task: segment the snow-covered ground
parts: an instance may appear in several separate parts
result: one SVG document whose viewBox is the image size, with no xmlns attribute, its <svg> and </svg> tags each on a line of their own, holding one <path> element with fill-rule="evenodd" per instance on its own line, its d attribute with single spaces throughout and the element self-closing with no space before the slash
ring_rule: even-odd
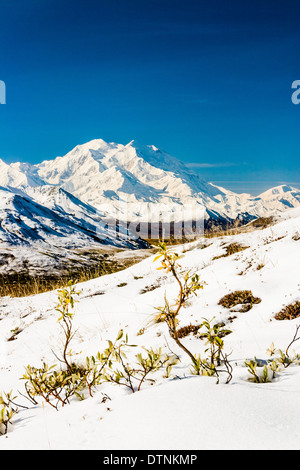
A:
<svg viewBox="0 0 300 470">
<path fill-rule="evenodd" d="M 275 347 L 285 350 L 292 339 L 300 319 L 278 321 L 273 317 L 285 306 L 300 299 L 299 261 L 300 257 L 300 211 L 299 207 L 283 214 L 277 224 L 264 229 L 232 236 L 202 240 L 173 248 L 184 255 L 180 262 L 182 268 L 198 273 L 205 286 L 180 313 L 180 326 L 200 324 L 206 318 L 224 323 L 232 332 L 223 339 L 233 370 L 232 380 L 226 385 L 223 375 L 218 385 L 215 377 L 192 376 L 190 372 L 190 360 L 176 345 L 169 335 L 165 323 L 151 325 L 151 320 L 156 312 L 155 308 L 164 305 L 164 294 L 171 302 L 178 296 L 178 288 L 171 275 L 157 269 L 161 263 L 152 256 L 123 271 L 92 280 L 78 286 L 81 291 L 75 306 L 74 326 L 77 332 L 71 343 L 74 361 L 106 348 L 108 338 L 113 341 L 121 327 L 128 334 L 129 342 L 138 346 L 129 351 L 129 361 L 144 347 L 162 347 L 163 353 L 172 351 L 180 356 L 180 360 L 173 370 L 170 378 L 166 379 L 157 374 L 157 381 L 153 386 L 146 384 L 140 391 L 133 394 L 120 386 L 108 383 L 102 384 L 94 395 L 82 401 L 75 400 L 57 411 L 46 404 L 32 405 L 18 392 L 24 393 L 24 381 L 20 380 L 26 365 L 39 366 L 43 360 L 51 364 L 58 362 L 52 351 L 61 351 L 61 331 L 56 310 L 57 292 L 52 292 L 24 298 L 0 298 L 0 392 L 12 390 L 18 397 L 16 401 L 30 407 L 26 409 L 20 408 L 6 434 L 0 437 L 0 449 L 123 449 L 300 449 L 300 365 L 292 365 L 278 373 L 272 382 L 257 384 L 248 381 L 249 373 L 244 363 L 246 359 L 268 359 L 266 351 L 273 342 Z M 223 295 L 236 290 L 249 290 L 262 300 L 247 312 L 233 312 L 217 303 Z M 192 351 L 204 355 L 205 343 L 191 334 L 181 341 Z M 230 242 L 237 242 L 249 248 L 229 256 L 218 258 Z M 294 351 L 300 354 L 300 341 L 293 344 Z M 12 331 L 20 331 L 11 342 Z"/>
</svg>

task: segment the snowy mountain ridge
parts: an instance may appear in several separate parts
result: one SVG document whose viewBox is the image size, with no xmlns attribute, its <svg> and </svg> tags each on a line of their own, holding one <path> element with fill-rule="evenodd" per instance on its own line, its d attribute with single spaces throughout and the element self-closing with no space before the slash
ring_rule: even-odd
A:
<svg viewBox="0 0 300 470">
<path fill-rule="evenodd" d="M 1 248 L 0 261 L 0 271 L 8 273 L 30 269 L 34 273 L 52 268 L 60 268 L 62 260 L 66 259 L 65 263 L 83 260 L 83 256 L 75 256 L 79 249 L 97 250 L 107 247 L 127 249 L 145 248 L 146 243 L 119 227 L 118 229 L 108 226 L 95 209 L 87 204 L 83 203 L 75 197 L 62 189 L 54 186 L 44 185 L 28 188 L 28 194 L 20 189 L 6 188 L 0 187 L 0 244 Z"/>
<path fill-rule="evenodd" d="M 33 165 L 22 163 L 13 163 L 9 165 L 0 160 L 0 185 L 7 187 L 21 188 L 26 191 L 30 188 L 45 185 L 53 185 L 62 188 L 86 203 L 105 213 L 118 214 L 119 219 L 140 220 L 145 221 L 149 216 L 149 208 L 153 221 L 159 212 L 158 204 L 165 208 L 174 219 L 181 220 L 183 207 L 196 206 L 204 209 L 206 218 L 213 216 L 232 222 L 241 215 L 247 218 L 275 215 L 300 204 L 300 190 L 286 185 L 271 189 L 256 197 L 246 194 L 238 194 L 215 185 L 206 181 L 176 158 L 152 145 L 140 145 L 134 140 L 125 145 L 112 142 L 108 143 L 101 139 L 95 139 L 82 145 L 78 145 L 65 155 Z"/>
<path fill-rule="evenodd" d="M 50 262 L 75 249 L 107 246 L 129 249 L 146 247 L 141 238 L 156 238 L 163 233 L 167 239 L 169 234 L 182 235 L 182 221 L 200 221 L 198 234 L 202 234 L 205 224 L 208 229 L 246 223 L 258 217 L 281 214 L 300 205 L 300 191 L 289 186 L 281 186 L 271 189 L 256 197 L 246 194 L 238 194 L 207 182 L 188 168 L 178 159 L 152 145 L 140 145 L 134 140 L 125 145 L 97 139 L 77 146 L 64 156 L 34 164 L 18 162 L 9 165 L 0 159 L 0 240 L 1 246 L 0 271 L 7 271 L 8 265 L 14 269 L 34 258 L 31 253 L 35 254 L 36 260 L 33 266 L 48 266 Z M 162 232 L 159 226 L 162 219 L 165 225 Z M 191 226 L 184 233 L 189 235 Z M 149 236 L 149 221 L 152 226 Z M 174 221 L 176 225 L 170 227 Z"/>
</svg>

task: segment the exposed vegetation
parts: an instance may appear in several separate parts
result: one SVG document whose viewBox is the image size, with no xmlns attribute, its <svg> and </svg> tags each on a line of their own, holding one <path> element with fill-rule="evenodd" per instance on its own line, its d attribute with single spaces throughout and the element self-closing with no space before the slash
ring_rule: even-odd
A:
<svg viewBox="0 0 300 470">
<path fill-rule="evenodd" d="M 144 294 L 148 292 L 152 291 L 160 287 L 160 282 L 157 281 L 157 282 L 150 285 L 146 285 L 143 289 L 140 290 L 140 294 Z"/>
<path fill-rule="evenodd" d="M 264 268 L 265 264 L 264 263 L 260 263 L 256 266 L 256 270 L 260 270 Z"/>
<path fill-rule="evenodd" d="M 298 232 L 296 232 L 294 236 L 291 238 L 295 241 L 299 241 L 300 239 L 300 233 Z"/>
<path fill-rule="evenodd" d="M 296 341 L 300 340 L 300 336 L 298 336 L 300 325 L 298 325 L 295 332 L 294 336 L 284 352 L 282 349 L 276 349 L 273 342 L 267 351 L 267 352 L 272 358 L 265 361 L 259 360 L 255 358 L 251 360 L 246 360 L 245 364 L 250 374 L 249 382 L 250 381 L 257 383 L 266 383 L 271 381 L 275 378 L 277 373 L 288 367 L 293 364 L 300 365 L 300 355 L 295 353 L 292 357 L 289 353 L 290 348 Z"/>
<path fill-rule="evenodd" d="M 240 309 L 234 311 L 247 312 L 252 308 L 253 304 L 257 304 L 261 302 L 261 299 L 253 296 L 252 292 L 249 290 L 244 290 L 240 291 L 235 291 L 225 295 L 219 300 L 218 304 L 226 308 L 232 308 L 238 305 L 242 305 Z"/>
<path fill-rule="evenodd" d="M 56 308 L 60 316 L 58 320 L 62 329 L 64 338 L 62 350 L 59 357 L 58 352 L 53 353 L 61 364 L 60 368 L 56 364 L 50 365 L 44 362 L 41 367 L 35 367 L 28 365 L 22 378 L 25 382 L 25 388 L 27 396 L 32 403 L 37 404 L 39 397 L 56 409 L 69 403 L 73 396 L 83 400 L 85 390 L 91 396 L 97 386 L 104 382 L 110 382 L 127 387 L 131 392 L 140 391 L 143 383 L 147 382 L 154 383 L 154 379 L 149 377 L 161 369 L 165 370 L 164 377 L 169 377 L 172 367 L 177 363 L 177 357 L 163 354 L 160 348 L 156 350 L 143 348 L 146 354 L 139 352 L 135 355 L 135 362 L 133 366 L 127 362 L 127 350 L 136 346 L 128 343 L 128 338 L 121 329 L 114 342 L 108 340 L 108 347 L 102 352 L 86 358 L 84 363 L 76 363 L 71 360 L 72 356 L 70 348 L 71 341 L 74 336 L 73 326 L 74 304 L 74 298 L 78 293 L 70 281 L 67 286 L 58 292 L 58 303 Z"/>
<path fill-rule="evenodd" d="M 13 400 L 17 397 L 12 397 L 12 390 L 11 392 L 4 394 L 6 393 L 0 393 L 0 435 L 6 434 L 8 429 L 8 425 L 10 424 L 12 419 L 17 412 L 18 412 L 18 408 L 15 406 Z"/>
<path fill-rule="evenodd" d="M 247 247 L 241 245 L 241 244 L 234 242 L 232 243 L 231 243 L 225 247 L 226 251 L 226 253 L 225 254 L 214 257 L 213 260 L 215 260 L 221 258 L 230 256 L 238 252 L 243 251 L 249 247 L 245 246 Z"/>
<path fill-rule="evenodd" d="M 61 351 L 52 351 L 58 364 L 48 364 L 43 361 L 39 367 L 27 365 L 23 377 L 26 395 L 23 395 L 36 406 L 41 399 L 57 410 L 70 403 L 73 398 L 82 399 L 93 395 L 99 385 L 109 383 L 124 387 L 132 393 L 140 391 L 144 384 L 153 385 L 156 380 L 156 374 L 160 371 L 160 378 L 170 378 L 173 368 L 181 358 L 176 354 L 167 354 L 162 352 L 162 348 L 143 348 L 134 354 L 134 350 L 137 346 L 129 343 L 128 335 L 121 329 L 114 341 L 108 340 L 104 350 L 77 362 L 73 360 L 74 355 L 70 346 L 76 332 L 73 328 L 74 306 L 79 292 L 74 284 L 70 281 L 58 291 L 58 301 L 55 309 L 59 313 L 58 324 L 62 332 L 63 342 Z M 215 377 L 217 382 L 225 375 L 227 385 L 231 381 L 233 369 L 228 356 L 224 351 L 224 338 L 232 332 L 222 323 L 204 319 L 198 325 L 192 324 L 180 327 L 180 313 L 194 295 L 196 296 L 203 286 L 198 274 L 184 271 L 179 264 L 180 256 L 162 243 L 159 247 L 159 251 L 154 261 L 161 260 L 159 269 L 172 276 L 178 288 L 178 295 L 172 303 L 165 297 L 163 306 L 158 308 L 153 323 L 163 322 L 167 325 L 170 336 L 191 361 L 190 373 L 194 375 Z M 267 351 L 271 358 L 267 360 L 247 359 L 245 365 L 249 373 L 249 380 L 256 383 L 266 383 L 274 379 L 280 371 L 293 364 L 300 365 L 300 355 L 289 353 L 292 346 L 299 338 L 300 324 L 285 351 L 275 348 L 273 343 Z M 218 304 L 226 308 L 241 307 L 236 311 L 245 312 L 251 309 L 253 305 L 261 302 L 260 298 L 254 296 L 250 290 L 241 290 L 232 292 L 222 297 Z M 0 434 L 6 434 L 13 418 L 18 411 L 12 392 L 0 394 Z M 296 301 L 283 309 L 275 318 L 280 319 L 292 319 L 300 316 L 300 302 Z M 204 356 L 193 353 L 189 348 L 185 339 L 190 333 L 204 343 Z M 12 331 L 11 341 L 15 338 L 19 332 L 17 328 Z M 145 327 L 138 332 L 139 336 L 145 333 Z"/>
<path fill-rule="evenodd" d="M 300 317 L 300 301 L 296 301 L 283 308 L 280 312 L 275 315 L 275 319 L 280 320 L 292 320 L 296 318 Z"/>
<path fill-rule="evenodd" d="M 189 298 L 193 295 L 197 295 L 197 291 L 203 288 L 203 283 L 200 282 L 198 274 L 187 272 L 179 273 L 180 266 L 177 261 L 181 258 L 175 251 L 170 251 L 164 243 L 159 246 L 159 255 L 153 260 L 155 261 L 161 258 L 161 266 L 157 269 L 162 269 L 172 274 L 178 285 L 179 291 L 177 299 L 174 305 L 171 305 L 166 297 L 164 306 L 157 309 L 159 313 L 155 316 L 154 321 L 157 323 L 162 322 L 166 322 L 171 337 L 182 350 L 188 355 L 192 362 L 192 373 L 198 375 L 209 375 L 217 377 L 217 383 L 219 383 L 220 373 L 225 371 L 227 375 L 226 383 L 229 383 L 232 377 L 232 369 L 227 356 L 223 351 L 224 343 L 221 337 L 222 333 L 220 325 L 212 325 L 208 320 L 204 320 L 199 329 L 203 327 L 206 328 L 206 332 L 198 336 L 202 338 L 206 338 L 207 342 L 210 346 L 206 351 L 210 352 L 209 357 L 202 359 L 200 355 L 193 354 L 181 341 L 182 333 L 178 334 L 179 314 Z M 222 364 L 225 369 L 217 369 Z"/>
<path fill-rule="evenodd" d="M 156 381 L 152 378 L 150 378 L 151 375 L 163 368 L 165 368 L 165 377 L 169 378 L 172 367 L 179 361 L 175 355 L 171 356 L 167 354 L 162 354 L 161 348 L 154 350 L 145 348 L 146 355 L 139 353 L 134 356 L 136 360 L 133 366 L 128 363 L 126 354 L 123 348 L 128 346 L 128 338 L 126 335 L 126 340 L 114 347 L 114 354 L 115 362 L 110 365 L 103 377 L 105 381 L 114 383 L 118 385 L 124 386 L 134 393 L 141 390 L 142 384 L 147 381 L 152 385 Z"/>
<path fill-rule="evenodd" d="M 192 333 L 194 335 L 196 335 L 198 332 L 200 328 L 200 325 L 195 325 L 189 324 L 191 325 L 184 326 L 178 329 L 177 334 L 178 334 L 178 338 L 183 338 L 187 336 Z"/>
<path fill-rule="evenodd" d="M 183 236 L 181 237 L 177 237 L 171 236 L 167 239 L 162 236 L 161 238 L 152 238 L 146 239 L 144 240 L 154 247 L 158 247 L 163 243 L 164 243 L 168 246 L 179 245 L 188 243 L 196 241 L 199 237 L 197 236 L 187 237 Z"/>
<path fill-rule="evenodd" d="M 69 279 L 76 279 L 76 283 L 84 282 L 108 274 L 120 271 L 129 267 L 137 262 L 133 256 L 129 258 L 118 261 L 114 259 L 110 259 L 106 258 L 96 265 L 93 265 L 89 268 L 82 268 L 70 269 L 62 274 L 40 275 L 33 276 L 26 272 L 22 272 L 10 274 L 0 274 L 0 297 L 8 296 L 13 297 L 23 297 L 37 294 L 61 288 L 67 283 Z"/>
<path fill-rule="evenodd" d="M 251 222 L 249 225 L 254 227 L 263 229 L 266 228 L 274 223 L 274 219 L 271 215 L 270 217 L 260 217 Z"/>
<path fill-rule="evenodd" d="M 257 229 L 263 229 L 274 224 L 274 217 L 260 217 L 248 223 L 236 226 L 228 225 L 227 229 L 223 227 L 216 228 L 215 226 L 214 230 L 205 231 L 204 238 L 211 238 L 229 236 L 238 235 L 242 233 L 249 233 Z"/>
</svg>

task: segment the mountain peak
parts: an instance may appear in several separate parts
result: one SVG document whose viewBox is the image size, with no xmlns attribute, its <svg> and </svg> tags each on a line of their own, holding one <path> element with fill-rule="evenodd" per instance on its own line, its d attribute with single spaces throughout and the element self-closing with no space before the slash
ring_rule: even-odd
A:
<svg viewBox="0 0 300 470">
<path fill-rule="evenodd" d="M 296 189 L 291 186 L 286 184 L 282 184 L 284 185 L 279 185 L 268 190 L 259 195 L 259 197 L 272 196 L 287 193 L 292 191 Z"/>
<path fill-rule="evenodd" d="M 104 156 L 116 152 L 125 146 L 114 142 L 107 142 L 102 139 L 94 139 L 90 141 L 82 144 L 77 145 L 72 149 L 63 157 L 56 157 L 59 158 L 64 158 L 68 159 L 74 156 L 83 155 L 87 156 L 90 155 L 95 158 L 95 157 Z"/>
<path fill-rule="evenodd" d="M 137 213 L 148 218 L 147 205 L 152 205 L 154 213 L 159 203 L 169 208 L 169 213 L 182 215 L 182 208 L 191 205 L 205 207 L 207 212 L 213 213 L 231 222 L 241 214 L 247 213 L 254 217 L 275 214 L 300 205 L 300 191 L 285 184 L 269 190 L 257 197 L 244 194 L 238 194 L 226 190 L 206 181 L 187 167 L 182 161 L 152 144 L 144 145 L 134 139 L 125 145 L 113 142 L 108 142 L 100 138 L 78 145 L 63 156 L 34 165 L 17 163 L 8 165 L 1 160 L 0 185 L 6 187 L 20 188 L 20 189 L 42 185 L 54 185 L 65 190 L 85 203 L 100 209 L 106 206 L 114 212 L 120 209 L 120 201 L 129 201 L 131 205 L 124 206 L 124 211 L 130 210 L 129 216 L 135 217 Z M 36 197 L 47 193 L 46 189 Z M 140 203 L 141 207 L 135 205 Z"/>
</svg>

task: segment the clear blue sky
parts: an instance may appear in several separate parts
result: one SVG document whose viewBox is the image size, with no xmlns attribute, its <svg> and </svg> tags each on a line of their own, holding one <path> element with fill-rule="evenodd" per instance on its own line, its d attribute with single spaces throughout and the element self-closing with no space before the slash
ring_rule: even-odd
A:
<svg viewBox="0 0 300 470">
<path fill-rule="evenodd" d="M 6 105 L 0 105 L 0 157 L 7 162 L 28 161 L 33 163 L 63 155 L 76 145 L 96 138 L 125 143 L 133 139 L 162 148 L 192 166 L 203 177 L 236 191 L 248 191 L 256 194 L 277 184 L 289 183 L 300 188 L 299 168 L 300 142 L 300 107 L 291 103 L 291 83 L 300 79 L 300 0 L 112 0 L 0 0 L 0 80 L 5 81 L 7 92 Z"/>
</svg>

